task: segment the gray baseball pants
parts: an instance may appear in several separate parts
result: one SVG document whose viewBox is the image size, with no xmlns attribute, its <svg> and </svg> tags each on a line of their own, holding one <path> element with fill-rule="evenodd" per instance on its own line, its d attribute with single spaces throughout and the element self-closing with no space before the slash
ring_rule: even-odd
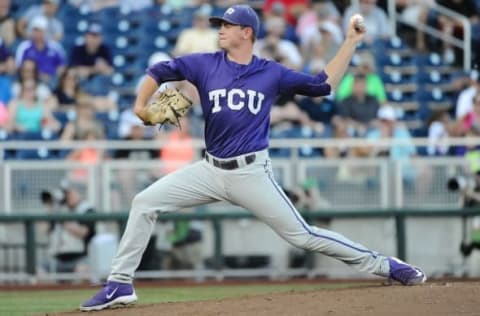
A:
<svg viewBox="0 0 480 316">
<path fill-rule="evenodd" d="M 225 159 L 221 159 L 210 156 L 208 160 L 204 159 L 176 171 L 163 177 L 136 195 L 133 200 L 126 228 L 113 261 L 111 273 L 108 279 L 120 282 L 131 282 L 153 230 L 158 212 L 168 212 L 219 201 L 227 201 L 251 211 L 257 218 L 267 224 L 280 236 L 294 246 L 328 255 L 341 261 L 358 270 L 388 277 L 389 267 L 386 257 L 370 250 L 361 245 L 350 240 L 340 234 L 313 226 L 306 223 L 274 179 L 271 163 L 266 149 L 255 153 L 255 161 L 247 165 L 246 155 Z M 218 167 L 218 162 L 222 163 L 236 158 L 239 167 L 232 170 L 225 170 Z M 213 165 L 215 159 L 217 166 Z"/>
</svg>

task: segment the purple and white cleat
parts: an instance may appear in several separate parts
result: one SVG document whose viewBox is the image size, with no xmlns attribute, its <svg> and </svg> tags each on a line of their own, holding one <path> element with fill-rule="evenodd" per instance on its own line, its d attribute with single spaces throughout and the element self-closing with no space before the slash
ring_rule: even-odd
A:
<svg viewBox="0 0 480 316">
<path fill-rule="evenodd" d="M 90 299 L 86 301 L 80 305 L 80 311 L 90 311 L 101 310 L 106 309 L 112 307 L 120 307 L 128 305 L 133 303 L 137 301 L 137 297 L 133 285 L 128 283 L 123 283 L 112 281 L 108 281 L 103 288 Z"/>
<path fill-rule="evenodd" d="M 416 285 L 420 284 L 425 283 L 426 279 L 427 279 L 425 273 L 419 268 L 408 264 L 395 257 L 389 257 L 388 260 L 390 267 L 389 279 L 390 281 L 394 280 L 404 285 Z"/>
</svg>

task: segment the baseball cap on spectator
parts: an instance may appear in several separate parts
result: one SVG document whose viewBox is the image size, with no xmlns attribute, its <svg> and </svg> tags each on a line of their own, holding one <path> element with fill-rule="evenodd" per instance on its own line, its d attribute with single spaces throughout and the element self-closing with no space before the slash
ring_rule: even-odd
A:
<svg viewBox="0 0 480 316">
<path fill-rule="evenodd" d="M 88 33 L 93 34 L 100 35 L 102 31 L 102 26 L 100 24 L 96 23 L 91 23 L 88 27 L 86 31 Z"/>
<path fill-rule="evenodd" d="M 221 25 L 222 21 L 230 24 L 251 27 L 255 36 L 258 34 L 260 22 L 258 16 L 254 10 L 254 9 L 247 5 L 233 5 L 227 9 L 222 17 L 210 17 L 209 20 L 212 25 L 217 26 Z"/>
<path fill-rule="evenodd" d="M 42 15 L 38 15 L 40 16 L 35 16 L 32 20 L 29 25 L 30 29 L 35 29 L 46 30 L 48 27 L 48 21 L 46 17 Z"/>
<path fill-rule="evenodd" d="M 156 52 L 151 55 L 150 56 L 148 60 L 148 66 L 150 67 L 157 63 L 165 61 L 169 61 L 173 59 L 166 53 L 164 52 Z"/>
<path fill-rule="evenodd" d="M 332 36 L 335 43 L 340 44 L 343 40 L 343 34 L 340 28 L 330 21 L 324 21 L 319 24 L 319 29 L 320 31 L 324 31 L 328 33 Z"/>
<path fill-rule="evenodd" d="M 394 108 L 392 106 L 388 105 L 385 105 L 380 107 L 377 113 L 377 117 L 380 119 L 391 121 L 395 121 L 397 118 L 396 112 Z"/>
<path fill-rule="evenodd" d="M 197 17 L 204 18 L 208 18 L 210 15 L 212 11 L 212 7 L 208 4 L 205 4 L 201 6 L 194 12 L 194 16 Z"/>
<path fill-rule="evenodd" d="M 278 1 L 275 1 L 272 5 L 271 10 L 273 14 L 283 16 L 283 15 L 285 12 L 285 6 L 282 2 Z"/>
</svg>

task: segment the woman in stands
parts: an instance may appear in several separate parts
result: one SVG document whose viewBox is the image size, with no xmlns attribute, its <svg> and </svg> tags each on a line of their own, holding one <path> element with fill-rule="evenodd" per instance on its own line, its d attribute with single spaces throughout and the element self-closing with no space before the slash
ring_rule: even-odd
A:
<svg viewBox="0 0 480 316">
<path fill-rule="evenodd" d="M 73 68 L 66 68 L 62 74 L 60 75 L 58 85 L 54 91 L 54 95 L 59 105 L 59 110 L 70 110 L 77 107 L 78 100 L 87 98 L 96 111 L 102 111 L 117 110 L 117 105 L 111 98 L 104 96 L 92 96 L 81 89 L 80 85 L 78 72 Z"/>
<path fill-rule="evenodd" d="M 24 81 L 31 80 L 35 82 L 36 84 L 35 96 L 39 101 L 44 103 L 53 111 L 57 106 L 56 100 L 52 94 L 51 90 L 45 83 L 41 82 L 39 76 L 38 67 L 35 61 L 31 59 L 26 59 L 18 68 L 16 81 L 14 83 L 12 89 L 14 97 L 18 97 L 21 90 L 21 86 Z"/>
<path fill-rule="evenodd" d="M 21 83 L 20 92 L 19 96 L 13 99 L 9 104 L 8 108 L 10 121 L 9 130 L 20 133 L 24 132 L 39 133 L 46 129 L 56 133 L 60 128 L 59 122 L 55 120 L 48 106 L 37 97 L 36 92 L 38 87 L 36 82 L 33 80 L 26 80 Z"/>
</svg>

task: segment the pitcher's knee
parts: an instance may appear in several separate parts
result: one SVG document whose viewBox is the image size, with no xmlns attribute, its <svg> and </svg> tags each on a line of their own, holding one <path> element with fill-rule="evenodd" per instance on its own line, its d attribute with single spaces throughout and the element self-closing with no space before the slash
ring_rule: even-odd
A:
<svg viewBox="0 0 480 316">
<path fill-rule="evenodd" d="M 300 248 L 304 249 L 309 250 L 310 238 L 312 237 L 307 233 L 309 232 L 307 232 L 297 235 L 290 236 L 286 236 L 287 241 L 294 246 Z"/>
</svg>

